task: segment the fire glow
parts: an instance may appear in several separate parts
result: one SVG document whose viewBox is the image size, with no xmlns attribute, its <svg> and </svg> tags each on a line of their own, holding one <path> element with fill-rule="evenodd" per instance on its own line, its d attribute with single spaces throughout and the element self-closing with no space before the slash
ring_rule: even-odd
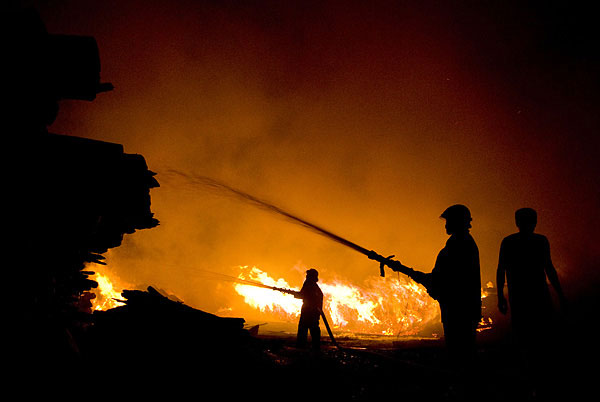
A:
<svg viewBox="0 0 600 402">
<path fill-rule="evenodd" d="M 336 331 L 346 333 L 391 336 L 407 336 L 421 334 L 426 327 L 439 322 L 439 304 L 429 296 L 425 288 L 408 278 L 401 276 L 397 278 L 368 278 L 362 287 L 346 281 L 336 279 L 330 282 L 318 282 L 324 294 L 324 311 Z M 296 322 L 299 318 L 303 301 L 285 293 L 241 283 L 234 283 L 235 293 L 243 296 L 245 303 L 252 308 L 286 322 Z M 96 272 L 92 278 L 99 284 L 93 291 L 92 310 L 106 310 L 120 306 L 121 290 L 117 290 L 118 279 L 111 277 L 108 272 L 102 273 Z M 261 283 L 268 286 L 295 290 L 284 278 L 274 279 L 267 273 L 256 267 L 242 266 L 237 278 Z M 492 319 L 488 317 L 481 320 L 478 333 L 492 328 Z M 490 281 L 482 291 L 482 300 L 488 297 L 490 292 L 495 289 Z"/>
<path fill-rule="evenodd" d="M 491 317 L 482 316 L 478 326 L 477 331 L 480 332 L 485 331 L 491 329 L 493 325 L 493 321 Z M 491 293 L 495 291 L 494 284 L 490 281 L 486 285 L 486 289 L 481 288 L 481 297 L 482 301 L 490 296 Z M 481 308 L 485 309 L 485 305 Z"/>
<path fill-rule="evenodd" d="M 106 274 L 104 275 L 96 272 L 91 279 L 95 280 L 98 284 L 97 288 L 93 290 L 95 296 L 92 300 L 92 309 L 95 311 L 101 310 L 104 311 L 124 304 L 118 300 L 121 299 L 121 291 L 116 290 L 111 279 Z"/>
<path fill-rule="evenodd" d="M 439 305 L 429 297 L 424 287 L 407 278 L 401 277 L 397 279 L 388 279 L 374 278 L 366 281 L 364 286 L 357 286 L 341 280 L 334 280 L 328 283 L 318 282 L 324 294 L 324 312 L 331 317 L 332 327 L 339 331 L 357 333 L 384 335 L 416 335 L 429 324 L 439 319 Z M 302 301 L 292 296 L 271 290 L 251 286 L 238 283 L 234 285 L 236 292 L 244 297 L 245 303 L 262 312 L 275 314 L 279 319 L 291 321 L 299 319 Z M 275 280 L 258 268 L 241 267 L 240 279 L 257 281 L 269 286 L 291 288 L 284 279 Z"/>
</svg>

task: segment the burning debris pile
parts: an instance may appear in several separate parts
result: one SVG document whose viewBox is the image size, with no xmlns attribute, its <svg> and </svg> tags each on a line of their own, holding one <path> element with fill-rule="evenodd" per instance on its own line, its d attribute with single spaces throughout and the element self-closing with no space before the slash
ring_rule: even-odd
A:
<svg viewBox="0 0 600 402">
<path fill-rule="evenodd" d="M 83 344 L 83 358 L 92 373 L 110 373 L 110 379 L 103 384 L 103 390 L 113 395 L 142 399 L 149 397 L 190 398 L 190 393 L 199 393 L 229 400 L 244 398 L 256 390 L 257 384 L 269 380 L 270 390 L 266 399 L 281 397 L 274 390 L 284 392 L 283 383 L 289 391 L 299 373 L 283 364 L 281 352 L 290 351 L 277 341 L 264 341 L 251 335 L 250 331 L 244 328 L 245 320 L 241 318 L 221 317 L 193 308 L 180 301 L 161 293 L 153 287 L 148 287 L 146 291 L 134 290 L 125 290 L 120 293 L 123 305 L 104 310 L 97 310 L 92 314 L 93 324 L 86 333 Z"/>
<path fill-rule="evenodd" d="M 320 286 L 324 294 L 324 309 L 331 318 L 333 328 L 339 332 L 402 336 L 419 334 L 430 325 L 439 319 L 439 308 L 436 302 L 429 297 L 424 287 L 407 278 L 401 277 L 388 279 L 374 278 L 368 281 L 361 287 L 339 278 L 330 282 L 323 281 Z M 246 279 L 271 286 L 289 288 L 288 283 L 282 278 L 275 280 L 257 267 L 241 267 L 239 279 L 243 281 L 234 285 L 237 293 L 243 296 L 246 303 L 262 312 L 273 314 L 283 320 L 295 321 L 299 318 L 302 301 L 292 296 L 243 284 Z"/>
<path fill-rule="evenodd" d="M 244 328 L 244 318 L 223 318 L 191 307 L 179 301 L 175 301 L 160 293 L 154 287 L 148 287 L 147 291 L 133 290 L 125 290 L 121 293 L 123 305 L 103 311 L 99 310 L 93 313 L 93 326 L 89 331 L 90 361 L 99 361 L 107 356 L 117 359 L 136 361 L 147 358 L 156 363 L 177 363 L 183 360 L 206 359 L 215 346 L 228 350 L 237 350 L 236 345 L 240 345 L 247 339 L 248 333 Z"/>
<path fill-rule="evenodd" d="M 441 331 L 438 303 L 429 296 L 425 288 L 409 278 L 400 276 L 396 278 L 370 278 L 361 286 L 339 279 L 321 282 L 320 286 L 325 296 L 324 309 L 331 318 L 332 326 L 337 333 L 359 335 L 438 337 Z M 302 301 L 291 296 L 256 286 L 255 283 L 277 288 L 291 288 L 283 277 L 276 280 L 267 273 L 256 267 L 243 266 L 238 277 L 239 282 L 234 283 L 235 291 L 244 298 L 246 304 L 266 315 L 282 321 L 296 322 L 299 318 Z M 490 281 L 482 291 L 483 316 L 477 330 L 479 332 L 487 331 L 493 328 L 493 320 L 489 313 L 494 310 L 495 290 Z"/>
<path fill-rule="evenodd" d="M 150 285 L 146 291 L 136 290 L 123 290 L 121 293 L 123 305 L 106 310 L 99 310 L 94 313 L 96 328 L 108 322 L 116 322 L 124 319 L 128 321 L 148 322 L 151 327 L 152 322 L 168 321 L 172 325 L 182 324 L 196 326 L 209 325 L 212 331 L 198 331 L 195 337 L 216 336 L 220 337 L 232 335 L 239 336 L 243 331 L 244 319 L 236 318 L 220 317 L 191 307 L 180 301 L 173 300 L 167 296 L 162 294 Z M 122 324 L 127 325 L 127 321 Z"/>
<path fill-rule="evenodd" d="M 260 400 L 281 400 L 293 390 L 294 397 L 301 398 L 317 397 L 326 400 L 368 400 L 372 397 L 402 392 L 408 400 L 439 395 L 451 381 L 444 372 L 436 368 L 414 365 L 404 357 L 405 352 L 398 352 L 399 360 L 395 351 L 373 352 L 360 347 L 335 347 L 325 344 L 318 356 L 296 347 L 293 339 L 284 337 L 257 337 L 244 328 L 245 319 L 221 317 L 198 310 L 148 287 L 146 291 L 126 290 L 121 293 L 123 306 L 93 312 L 94 323 L 84 343 L 85 360 L 91 363 L 91 371 L 99 373 L 113 373 L 104 385 L 105 390 L 118 390 L 118 394 L 139 398 L 161 394 L 172 398 L 189 397 L 189 392 L 213 393 L 217 397 L 224 400 L 245 399 L 260 392 Z M 434 359 L 442 351 L 437 343 L 418 352 Z M 261 392 L 256 386 L 267 383 L 269 388 Z"/>
</svg>

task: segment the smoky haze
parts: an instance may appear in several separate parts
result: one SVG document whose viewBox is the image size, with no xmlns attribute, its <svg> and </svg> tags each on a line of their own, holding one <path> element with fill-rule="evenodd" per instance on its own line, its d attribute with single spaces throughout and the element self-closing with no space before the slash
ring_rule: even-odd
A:
<svg viewBox="0 0 600 402">
<path fill-rule="evenodd" d="M 583 282 L 597 281 L 598 249 L 598 137 L 596 53 L 588 53 L 587 25 L 574 32 L 558 18 L 561 10 L 538 10 L 495 5 L 433 6 L 391 2 L 315 2 L 109 1 L 34 2 L 51 33 L 93 35 L 99 43 L 103 81 L 113 82 L 116 90 L 99 96 L 94 102 L 62 102 L 59 116 L 49 131 L 124 144 L 125 152 L 142 154 L 162 187 L 151 190 L 152 208 L 161 226 L 126 236 L 122 246 L 107 253 L 109 265 L 127 283 L 166 289 L 193 306 L 213 313 L 234 303 L 235 294 L 224 284 L 205 279 L 201 269 L 236 275 L 239 265 L 255 265 L 275 277 L 283 277 L 293 286 L 300 286 L 305 268 L 317 267 L 324 282 L 337 276 L 358 283 L 379 273 L 377 264 L 354 251 L 244 203 L 206 191 L 168 173 L 170 169 L 217 179 L 298 215 L 379 254 L 395 254 L 404 264 L 429 273 L 447 238 L 439 215 L 449 204 L 464 203 L 473 211 L 473 234 L 480 248 L 483 283 L 494 281 L 500 240 L 516 230 L 513 211 L 526 205 L 539 211 L 538 231 L 549 237 L 555 264 L 568 297 L 586 291 Z"/>
</svg>

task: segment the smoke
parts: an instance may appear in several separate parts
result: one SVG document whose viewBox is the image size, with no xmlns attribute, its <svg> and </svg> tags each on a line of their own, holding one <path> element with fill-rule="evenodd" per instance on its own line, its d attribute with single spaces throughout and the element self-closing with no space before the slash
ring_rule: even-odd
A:
<svg viewBox="0 0 600 402">
<path fill-rule="evenodd" d="M 449 204 L 464 203 L 474 216 L 472 232 L 480 248 L 483 282 L 494 281 L 500 240 L 515 231 L 513 211 L 527 205 L 539 211 L 539 232 L 548 235 L 555 263 L 568 296 L 570 285 L 588 277 L 598 256 L 598 142 L 592 65 L 577 54 L 564 55 L 563 48 L 553 47 L 546 25 L 531 23 L 536 13 L 502 7 L 413 5 L 409 3 L 285 2 L 139 1 L 63 2 L 58 6 L 51 2 L 37 2 L 49 32 L 94 35 L 100 47 L 103 81 L 112 82 L 116 89 L 91 103 L 64 102 L 51 131 L 124 144 L 126 152 L 143 154 L 162 187 L 151 190 L 152 210 L 162 225 L 124 237 L 123 246 L 110 252 L 107 261 L 127 282 L 164 288 L 194 306 L 212 312 L 228 305 L 232 289 L 202 279 L 201 268 L 235 276 L 240 265 L 254 265 L 299 287 L 305 267 L 316 266 L 323 277 L 340 275 L 357 282 L 378 274 L 378 265 L 353 251 L 236 200 L 194 187 L 168 173 L 171 168 L 190 176 L 212 177 L 320 224 L 385 255 L 395 254 L 401 262 L 428 273 L 447 238 L 439 215 Z"/>
<path fill-rule="evenodd" d="M 207 177 L 197 176 L 191 177 L 184 173 L 174 170 L 170 170 L 169 173 L 176 174 L 185 178 L 194 184 L 199 185 L 200 189 L 207 188 L 213 189 L 225 196 L 233 196 L 244 202 L 248 203 L 266 211 L 283 217 L 290 222 L 301 226 L 316 233 L 350 248 L 360 252 L 365 256 L 368 250 L 332 232 L 282 209 L 264 200 L 259 199 L 252 195 L 213 179 Z"/>
</svg>

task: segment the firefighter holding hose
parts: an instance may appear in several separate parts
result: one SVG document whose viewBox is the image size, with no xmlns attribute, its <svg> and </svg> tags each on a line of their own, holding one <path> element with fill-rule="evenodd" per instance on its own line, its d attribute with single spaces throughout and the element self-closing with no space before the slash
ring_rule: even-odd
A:
<svg viewBox="0 0 600 402">
<path fill-rule="evenodd" d="M 308 332 L 310 332 L 313 351 L 320 351 L 320 341 L 321 335 L 319 321 L 323 307 L 323 294 L 318 284 L 318 271 L 313 268 L 306 271 L 306 276 L 305 281 L 300 291 L 292 293 L 295 297 L 303 300 L 298 327 L 297 338 L 297 345 L 300 349 L 306 347 Z"/>
<path fill-rule="evenodd" d="M 386 265 L 394 271 L 403 273 L 425 286 L 430 296 L 439 302 L 446 346 L 452 361 L 461 368 L 467 368 L 472 365 L 476 352 L 476 330 L 481 317 L 481 287 L 479 253 L 478 248 L 470 232 L 472 218 L 469 210 L 465 205 L 457 204 L 446 209 L 441 216 L 446 221 L 445 226 L 446 232 L 449 236 L 445 246 L 438 254 L 435 265 L 431 273 L 424 273 L 405 266 L 398 261 L 386 258 L 372 251 L 368 254 L 369 258 L 379 261 L 382 265 Z"/>
</svg>

